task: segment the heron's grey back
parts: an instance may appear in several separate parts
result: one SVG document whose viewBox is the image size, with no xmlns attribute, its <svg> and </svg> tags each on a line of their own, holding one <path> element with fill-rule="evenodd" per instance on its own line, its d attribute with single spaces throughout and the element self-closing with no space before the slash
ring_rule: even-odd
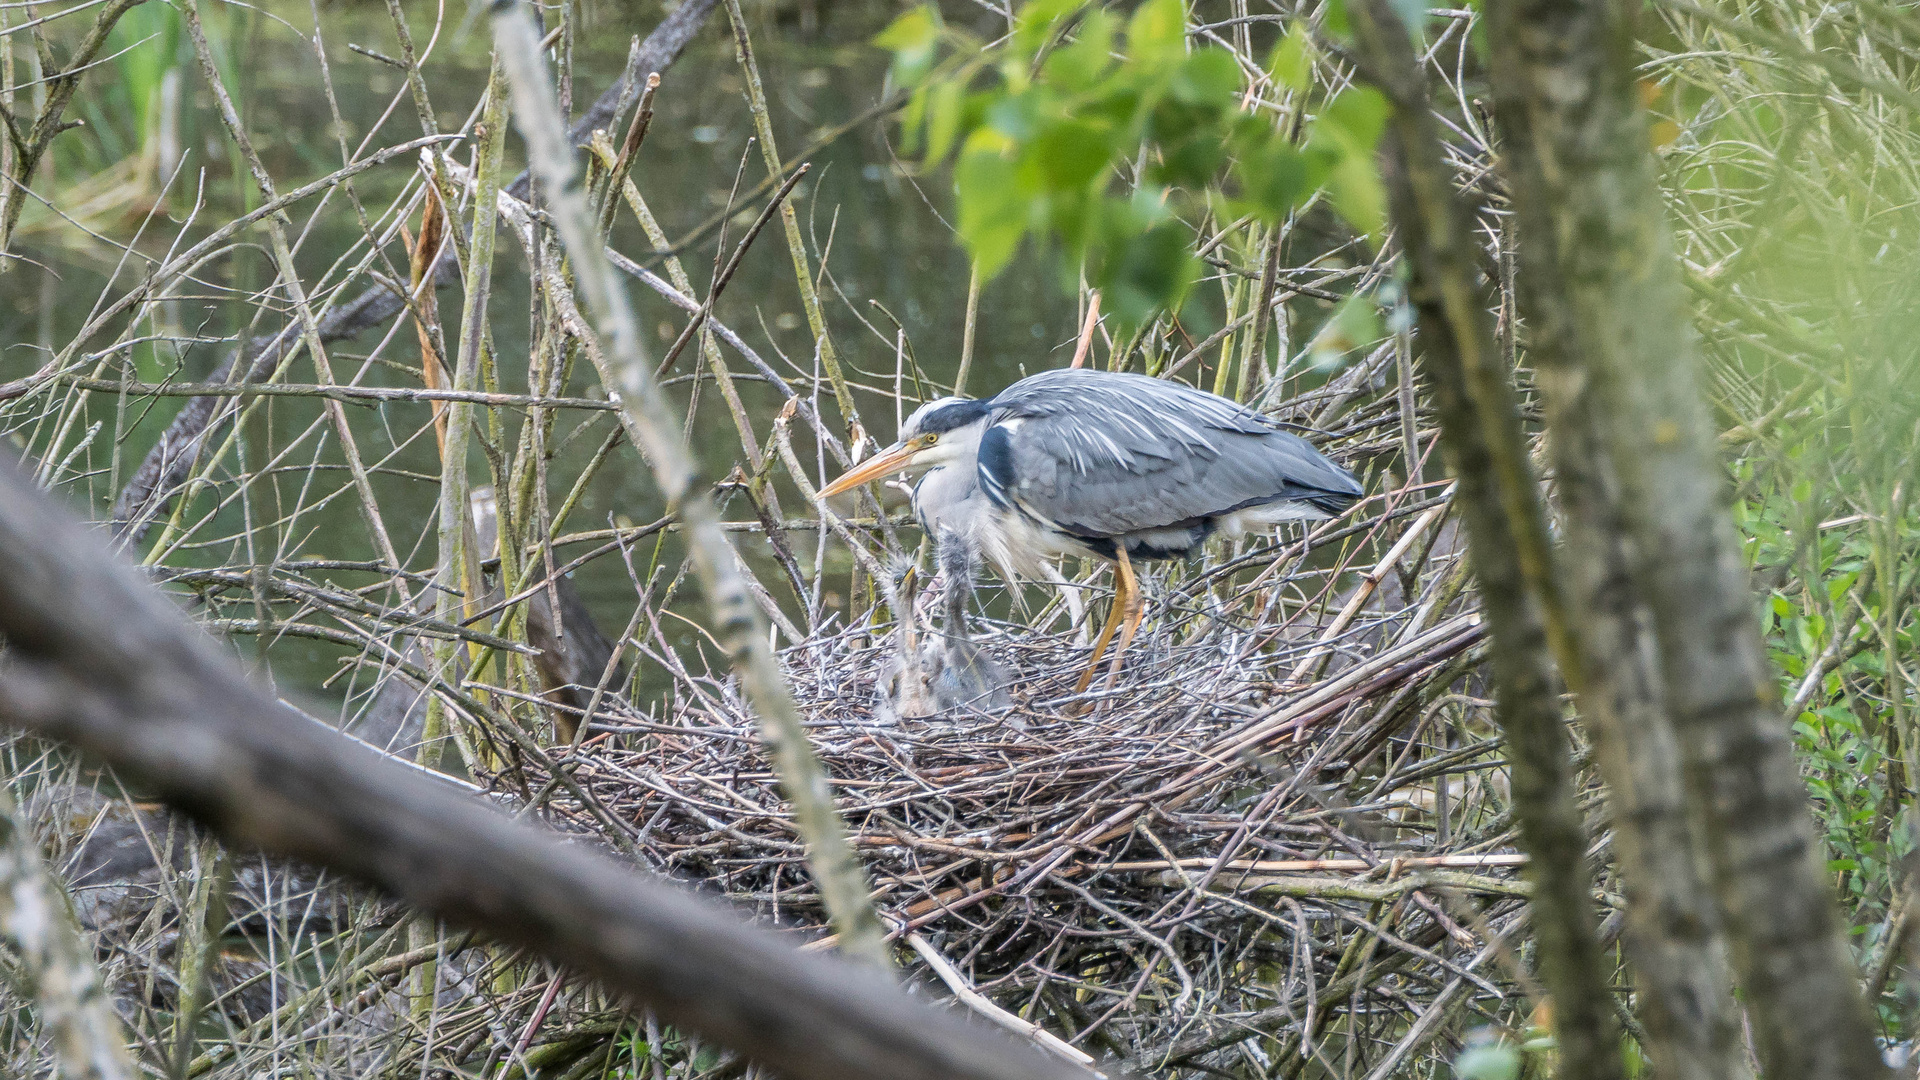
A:
<svg viewBox="0 0 1920 1080">
<path fill-rule="evenodd" d="M 1324 458 L 1304 440 L 1232 401 L 1170 381 L 1139 375 L 1064 369 L 1028 377 L 994 397 L 995 419 L 981 445 L 979 483 L 994 499 L 1016 502 L 1077 536 L 1104 537 L 1197 522 L 1244 508 L 1282 501 L 1307 501 L 1333 511 L 1351 503 L 1363 490 L 1351 474 Z"/>
</svg>

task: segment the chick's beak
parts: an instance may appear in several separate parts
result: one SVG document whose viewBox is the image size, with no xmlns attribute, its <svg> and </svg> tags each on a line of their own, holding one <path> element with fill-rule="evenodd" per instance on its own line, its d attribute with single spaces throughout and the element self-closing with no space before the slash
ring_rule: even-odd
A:
<svg viewBox="0 0 1920 1080">
<path fill-rule="evenodd" d="M 837 495 L 868 482 L 907 468 L 915 452 L 914 448 L 905 444 L 894 444 L 850 470 L 820 492 L 819 497 L 824 498 Z"/>
</svg>

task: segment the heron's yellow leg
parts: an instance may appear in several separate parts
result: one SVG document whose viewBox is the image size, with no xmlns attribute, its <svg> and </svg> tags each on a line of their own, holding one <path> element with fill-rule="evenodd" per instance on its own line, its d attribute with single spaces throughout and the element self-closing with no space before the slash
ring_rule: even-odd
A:
<svg viewBox="0 0 1920 1080">
<path fill-rule="evenodd" d="M 1124 611 L 1124 619 L 1118 641 L 1110 661 L 1107 689 L 1111 690 L 1117 681 L 1122 659 L 1136 632 L 1144 614 L 1143 597 L 1125 549 L 1122 545 L 1118 550 L 1117 570 L 1125 595 L 1125 604 L 1121 604 L 1119 596 L 1116 596 L 1116 606 Z"/>
<path fill-rule="evenodd" d="M 1130 601 L 1128 597 L 1129 591 L 1134 584 L 1133 575 L 1124 550 L 1120 549 L 1116 565 L 1116 580 L 1115 593 L 1106 623 L 1095 641 L 1088 666 L 1076 684 L 1074 694 L 1082 693 L 1087 689 L 1106 649 L 1126 615 Z"/>
</svg>

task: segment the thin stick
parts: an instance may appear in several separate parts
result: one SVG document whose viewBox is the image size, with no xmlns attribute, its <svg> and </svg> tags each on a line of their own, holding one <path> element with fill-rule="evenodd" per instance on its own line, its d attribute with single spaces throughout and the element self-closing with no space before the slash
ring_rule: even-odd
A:
<svg viewBox="0 0 1920 1080">
<path fill-rule="evenodd" d="M 1075 352 L 1070 367 L 1077 370 L 1082 367 L 1089 353 L 1094 330 L 1098 324 L 1101 301 L 1101 295 L 1098 289 L 1090 290 L 1088 305 L 1079 334 Z"/>
<path fill-rule="evenodd" d="M 859 417 L 824 316 L 795 212 L 790 203 L 781 202 L 781 216 L 804 312 L 809 324 L 816 352 L 832 386 L 837 403 L 850 432 L 858 427 Z M 734 36 L 738 59 L 745 77 L 748 100 L 764 160 L 770 176 L 779 174 L 783 168 L 776 144 L 768 105 L 738 0 L 725 0 Z"/>
<path fill-rule="evenodd" d="M 976 335 L 977 313 L 982 284 L 977 266 L 971 269 L 964 321 L 962 347 L 953 390 L 954 396 L 965 397 L 965 389 L 972 364 Z"/>
</svg>

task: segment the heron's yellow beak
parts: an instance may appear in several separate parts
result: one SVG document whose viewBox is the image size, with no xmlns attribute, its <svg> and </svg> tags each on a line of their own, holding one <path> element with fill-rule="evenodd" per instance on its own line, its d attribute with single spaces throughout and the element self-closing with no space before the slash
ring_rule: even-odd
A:
<svg viewBox="0 0 1920 1080">
<path fill-rule="evenodd" d="M 895 444 L 856 466 L 819 492 L 819 497 L 824 498 L 840 494 L 868 482 L 908 468 L 917 448 L 906 444 Z"/>
</svg>

